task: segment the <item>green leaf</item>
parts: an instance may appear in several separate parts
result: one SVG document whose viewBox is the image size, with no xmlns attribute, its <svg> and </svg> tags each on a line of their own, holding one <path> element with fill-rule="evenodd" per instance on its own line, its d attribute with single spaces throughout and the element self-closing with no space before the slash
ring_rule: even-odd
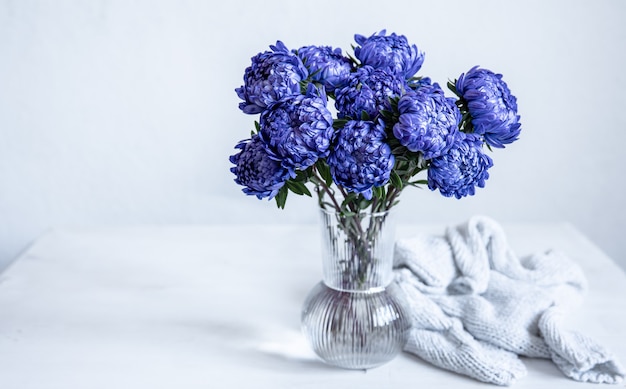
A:
<svg viewBox="0 0 626 389">
<path fill-rule="evenodd" d="M 396 98 L 389 98 L 390 105 L 391 107 L 393 112 L 398 112 L 398 105 L 399 97 L 394 97 Z"/>
<path fill-rule="evenodd" d="M 346 124 L 349 120 L 347 119 L 343 119 L 334 119 L 333 123 L 333 127 L 335 130 L 342 129 Z"/>
<path fill-rule="evenodd" d="M 419 181 L 415 181 L 407 182 L 406 184 L 410 186 L 412 186 L 419 189 L 422 189 L 423 185 L 427 184 L 427 182 L 420 182 L 426 180 L 421 180 Z"/>
<path fill-rule="evenodd" d="M 460 96 L 456 88 L 456 80 L 457 82 L 456 78 L 454 81 L 450 80 L 447 83 L 447 87 L 456 95 L 460 97 L 463 97 L 461 96 Z"/>
<path fill-rule="evenodd" d="M 306 80 L 301 80 L 299 84 L 300 85 L 300 89 L 302 94 L 306 94 L 307 89 L 310 82 L 308 79 L 304 79 Z"/>
<path fill-rule="evenodd" d="M 374 187 L 372 188 L 373 192 L 373 196 L 379 199 L 379 200 L 383 200 L 385 196 L 385 187 L 383 186 L 379 186 L 381 187 Z"/>
<path fill-rule="evenodd" d="M 359 208 L 360 210 L 364 210 L 368 208 L 371 205 L 372 201 L 370 200 L 365 199 L 362 195 L 360 198 L 359 196 Z"/>
<path fill-rule="evenodd" d="M 381 109 L 379 112 L 383 118 L 387 119 L 391 119 L 393 114 L 393 112 L 392 111 Z"/>
<path fill-rule="evenodd" d="M 409 149 L 408 149 L 404 146 L 400 145 L 400 146 L 395 147 L 391 150 L 391 154 L 398 156 L 405 154 Z"/>
<path fill-rule="evenodd" d="M 396 188 L 400 190 L 403 188 L 403 182 L 399 175 L 394 171 L 392 170 L 390 177 L 391 184 Z"/>
<path fill-rule="evenodd" d="M 417 188 L 422 189 L 423 186 L 428 184 L 428 181 L 424 179 L 420 179 L 422 180 L 418 180 L 407 182 L 406 185 L 409 185 Z"/>
<path fill-rule="evenodd" d="M 297 181 L 291 180 L 287 180 L 286 183 L 287 188 L 296 194 L 301 195 L 306 195 L 310 197 L 312 196 L 310 192 L 304 183 Z"/>
<path fill-rule="evenodd" d="M 309 179 L 311 174 L 310 169 L 306 169 L 308 170 L 298 170 L 296 173 L 296 175 L 295 180 L 299 182 L 305 183 L 308 182 Z"/>
<path fill-rule="evenodd" d="M 345 198 L 342 203 L 341 206 L 342 210 L 349 211 L 351 210 L 352 206 L 354 206 L 358 205 L 357 198 L 358 200 L 358 194 L 354 193 L 349 193 Z"/>
<path fill-rule="evenodd" d="M 345 54 L 356 66 L 358 63 L 357 59 L 353 57 L 350 53 L 347 53 Z M 355 47 L 352 43 L 351 48 L 352 46 L 352 51 L 354 51 Z"/>
<path fill-rule="evenodd" d="M 320 202 L 320 206 L 324 209 L 334 209 L 334 204 L 330 202 L 324 201 L 322 202 Z"/>
<path fill-rule="evenodd" d="M 275 198 L 277 206 L 280 209 L 284 209 L 288 193 L 288 190 L 286 186 L 283 186 L 279 191 Z"/>
<path fill-rule="evenodd" d="M 328 165 L 324 160 L 321 159 L 320 158 L 316 164 L 316 167 L 321 176 L 324 181 L 326 186 L 330 187 L 331 186 L 333 182 L 332 175 L 330 171 L 330 167 Z"/>
</svg>

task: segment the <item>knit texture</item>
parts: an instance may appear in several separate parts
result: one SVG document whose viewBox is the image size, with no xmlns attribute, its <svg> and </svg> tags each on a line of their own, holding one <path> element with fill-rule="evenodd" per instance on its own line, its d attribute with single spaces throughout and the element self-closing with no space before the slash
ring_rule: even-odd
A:
<svg viewBox="0 0 626 389">
<path fill-rule="evenodd" d="M 601 383 L 620 383 L 625 375 L 624 370 L 607 350 L 589 338 L 565 326 L 567 312 L 579 305 L 587 288 L 587 283 L 581 268 L 562 253 L 552 250 L 520 258 L 510 248 L 500 224 L 487 217 L 477 216 L 461 225 L 447 229 L 444 236 L 417 236 L 396 242 L 394 262 L 397 285 L 409 311 L 412 324 L 409 339 L 404 349 L 437 366 L 487 382 L 499 385 L 510 385 L 527 373 L 519 356 L 551 359 L 566 376 L 578 381 Z"/>
</svg>

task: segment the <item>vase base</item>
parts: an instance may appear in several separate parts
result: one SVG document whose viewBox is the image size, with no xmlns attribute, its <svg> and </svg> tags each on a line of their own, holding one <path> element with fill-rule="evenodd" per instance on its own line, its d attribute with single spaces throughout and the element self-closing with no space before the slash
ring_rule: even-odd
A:
<svg viewBox="0 0 626 389">
<path fill-rule="evenodd" d="M 302 330 L 314 351 L 327 364 L 343 368 L 360 370 L 377 367 L 390 361 L 401 352 L 406 341 L 409 327 L 404 311 L 394 294 L 389 292 L 393 287 L 370 293 L 339 291 L 319 282 L 310 293 L 305 302 L 301 318 Z"/>
<path fill-rule="evenodd" d="M 365 363 L 359 363 L 358 361 L 364 357 L 361 355 L 347 355 L 340 359 L 325 359 L 317 354 L 324 363 L 330 366 L 348 370 L 367 370 L 379 367 L 389 362 L 396 356 L 395 354 L 390 358 L 386 358 L 382 360 L 376 362 L 372 361 L 368 361 Z"/>
</svg>

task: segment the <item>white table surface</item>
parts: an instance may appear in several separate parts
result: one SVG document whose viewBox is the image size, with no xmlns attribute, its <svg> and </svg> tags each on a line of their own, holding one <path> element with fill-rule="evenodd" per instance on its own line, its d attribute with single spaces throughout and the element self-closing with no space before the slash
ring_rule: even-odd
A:
<svg viewBox="0 0 626 389">
<path fill-rule="evenodd" d="M 321 279 L 319 233 L 316 225 L 279 225 L 231 226 L 150 226 L 96 229 L 57 229 L 44 235 L 0 276 L 0 389 L 38 388 L 321 388 L 456 388 L 495 387 L 432 366 L 411 355 L 403 354 L 384 366 L 366 371 L 343 370 L 323 365 L 309 349 L 300 332 L 299 320 L 302 303 L 309 290 Z M 571 314 L 571 327 L 611 349 L 623 365 L 626 361 L 626 275 L 605 255 L 569 224 L 504 224 L 512 248 L 521 255 L 549 248 L 562 249 L 584 268 L 591 286 L 583 306 Z M 515 388 L 566 388 L 599 387 L 592 384 L 581 384 L 564 377 L 549 360 L 523 359 L 529 374 L 514 384 Z M 444 226 L 400 226 L 398 236 L 408 236 L 416 232 L 442 233 Z"/>
</svg>

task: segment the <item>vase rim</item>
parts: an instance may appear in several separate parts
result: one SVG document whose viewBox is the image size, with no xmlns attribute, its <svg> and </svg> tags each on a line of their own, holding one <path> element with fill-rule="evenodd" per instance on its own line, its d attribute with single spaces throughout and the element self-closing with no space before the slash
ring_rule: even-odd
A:
<svg viewBox="0 0 626 389">
<path fill-rule="evenodd" d="M 357 213 L 354 213 L 354 215 L 365 215 L 375 217 L 388 215 L 391 211 L 391 209 L 388 209 L 384 211 L 370 212 L 372 211 L 362 210 Z M 342 213 L 334 209 L 328 209 L 321 206 L 319 208 L 321 212 L 326 214 L 329 215 L 336 215 Z"/>
</svg>

